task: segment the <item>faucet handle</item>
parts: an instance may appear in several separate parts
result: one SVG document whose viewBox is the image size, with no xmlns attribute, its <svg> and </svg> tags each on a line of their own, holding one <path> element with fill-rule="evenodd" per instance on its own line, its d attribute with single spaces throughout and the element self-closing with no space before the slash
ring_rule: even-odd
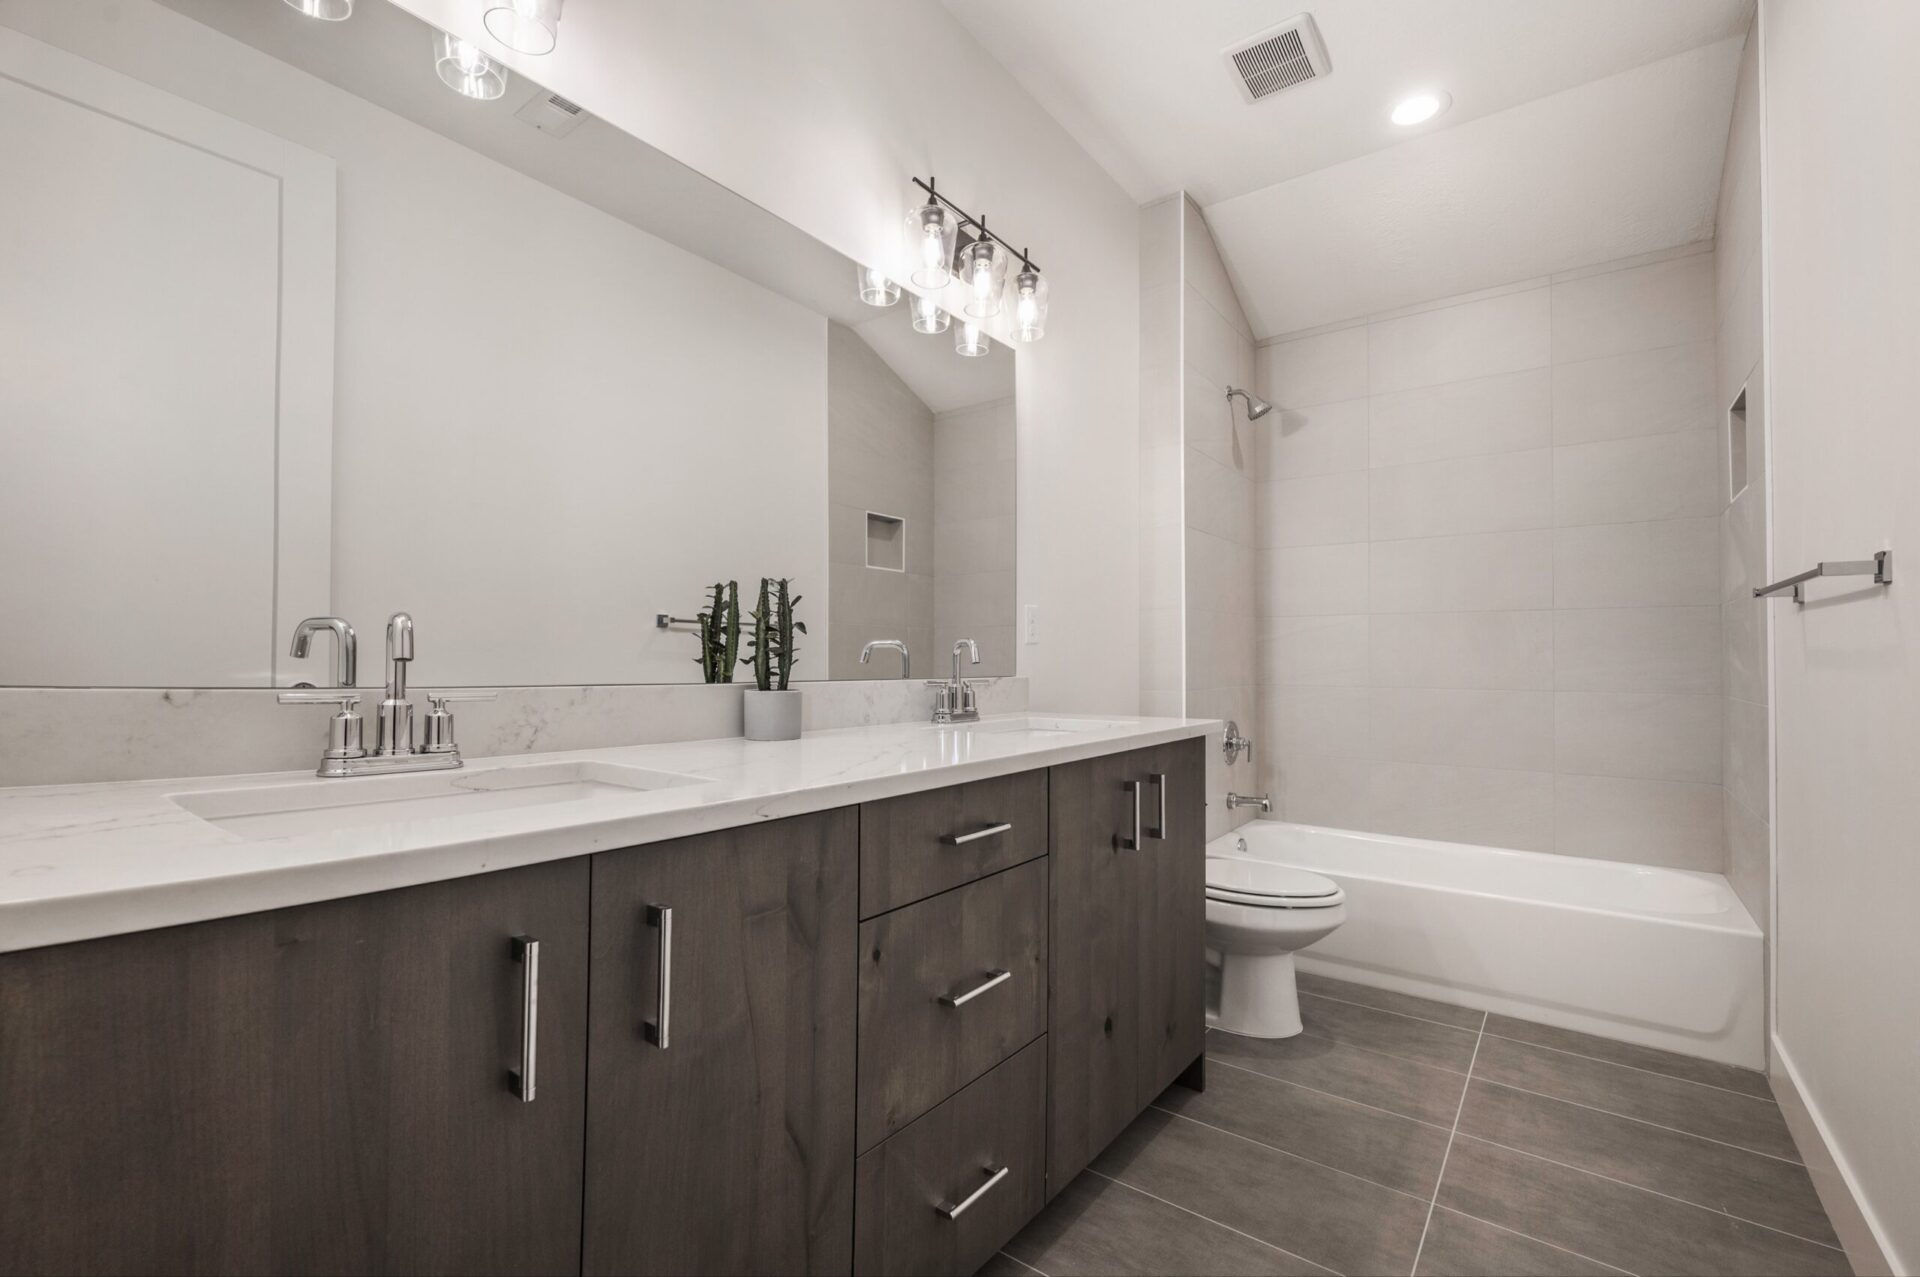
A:
<svg viewBox="0 0 1920 1277">
<path fill-rule="evenodd" d="M 283 704 L 335 704 L 339 710 L 329 721 L 329 743 L 323 755 L 324 760 L 356 759 L 366 757 L 363 742 L 363 718 L 354 710 L 362 697 L 355 691 L 297 690 L 278 693 L 277 700 Z"/>
<path fill-rule="evenodd" d="M 358 704 L 361 698 L 357 692 L 349 691 L 303 690 L 281 691 L 277 697 L 278 702 L 284 704 L 336 704 L 342 707 L 343 712 Z"/>
<path fill-rule="evenodd" d="M 496 700 L 498 693 L 494 691 L 470 691 L 425 692 L 431 707 L 424 720 L 421 753 L 434 754 L 457 753 L 457 746 L 453 731 L 453 716 L 446 706 L 451 702 L 475 702 Z"/>
</svg>

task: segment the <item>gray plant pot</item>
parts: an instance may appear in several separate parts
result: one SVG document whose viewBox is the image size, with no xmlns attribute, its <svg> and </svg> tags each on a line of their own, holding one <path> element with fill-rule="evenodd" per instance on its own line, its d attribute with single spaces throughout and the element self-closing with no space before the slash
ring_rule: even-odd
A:
<svg viewBox="0 0 1920 1277">
<path fill-rule="evenodd" d="M 745 736 L 748 740 L 767 741 L 793 740 L 801 737 L 802 717 L 802 692 L 798 690 L 768 691 L 750 689 L 745 692 L 744 708 Z"/>
</svg>

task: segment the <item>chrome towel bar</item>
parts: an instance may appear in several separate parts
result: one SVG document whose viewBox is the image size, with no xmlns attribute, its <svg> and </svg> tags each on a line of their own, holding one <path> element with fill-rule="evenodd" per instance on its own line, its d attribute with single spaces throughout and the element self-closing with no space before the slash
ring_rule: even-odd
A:
<svg viewBox="0 0 1920 1277">
<path fill-rule="evenodd" d="M 1820 562 L 1809 570 L 1753 590 L 1754 598 L 1764 598 L 1791 588 L 1793 601 L 1804 604 L 1803 583 L 1818 577 L 1871 575 L 1874 584 L 1891 584 L 1891 550 L 1881 550 L 1868 560 Z"/>
</svg>

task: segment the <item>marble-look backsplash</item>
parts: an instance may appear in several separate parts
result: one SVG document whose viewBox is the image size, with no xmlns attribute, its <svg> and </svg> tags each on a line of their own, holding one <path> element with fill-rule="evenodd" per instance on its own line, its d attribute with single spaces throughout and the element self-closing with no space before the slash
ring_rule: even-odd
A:
<svg viewBox="0 0 1920 1277">
<path fill-rule="evenodd" d="M 0 688 L 0 787 L 130 780 L 296 770 L 317 766 L 332 706 L 279 705 L 274 689 L 100 689 Z M 741 736 L 745 685 L 729 685 L 626 685 L 501 688 L 496 701 L 456 703 L 456 733 L 463 752 L 471 758 Z M 908 721 L 929 717 L 933 693 L 920 679 L 804 683 L 804 728 L 816 730 Z M 1018 712 L 1029 707 L 1026 679 L 1003 677 L 976 681 L 982 714 Z M 362 714 L 378 696 L 378 689 L 363 689 Z"/>
</svg>

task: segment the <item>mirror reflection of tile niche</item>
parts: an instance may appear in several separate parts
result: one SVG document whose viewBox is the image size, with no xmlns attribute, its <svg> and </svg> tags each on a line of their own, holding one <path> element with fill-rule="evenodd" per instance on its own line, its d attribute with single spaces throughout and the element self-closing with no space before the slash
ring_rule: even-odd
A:
<svg viewBox="0 0 1920 1277">
<path fill-rule="evenodd" d="M 970 636 L 980 646 L 981 663 L 963 672 L 978 675 L 1014 673 L 1014 415 L 1012 355 L 1003 348 L 991 356 L 928 367 L 885 357 L 891 340 L 918 341 L 911 331 L 898 338 L 882 318 L 859 327 L 831 324 L 828 332 L 831 678 L 857 678 L 877 670 L 858 661 L 865 643 L 883 638 L 905 641 L 925 673 L 943 672 L 955 640 Z"/>
<path fill-rule="evenodd" d="M 204 0 L 111 0 L 98 5 L 21 5 L 0 26 L 0 108 L 19 124 L 0 135 L 0 167 L 15 178 L 0 208 L 0 240 L 38 268 L 0 294 L 0 329 L 21 335 L 0 390 L 0 598 L 0 686 L 247 687 L 331 682 L 332 652 L 290 657 L 291 630 L 303 616 L 343 616 L 359 630 L 361 687 L 380 682 L 379 637 L 390 612 L 414 615 L 422 684 L 524 686 L 698 681 L 696 634 L 654 616 L 693 617 L 714 581 L 793 577 L 809 629 L 795 677 L 888 677 L 897 669 L 856 663 L 867 637 L 905 638 L 924 662 L 962 635 L 980 642 L 983 674 L 1013 671 L 1013 351 L 963 359 L 949 337 L 912 331 L 908 292 L 884 310 L 860 302 L 851 260 L 590 114 L 560 137 L 527 118 L 551 94 L 516 74 L 497 101 L 459 98 L 434 76 L 431 28 L 384 0 L 362 0 L 349 23 L 315 24 L 283 4 Z M 898 571 L 866 566 L 866 511 L 898 518 Z"/>
</svg>

